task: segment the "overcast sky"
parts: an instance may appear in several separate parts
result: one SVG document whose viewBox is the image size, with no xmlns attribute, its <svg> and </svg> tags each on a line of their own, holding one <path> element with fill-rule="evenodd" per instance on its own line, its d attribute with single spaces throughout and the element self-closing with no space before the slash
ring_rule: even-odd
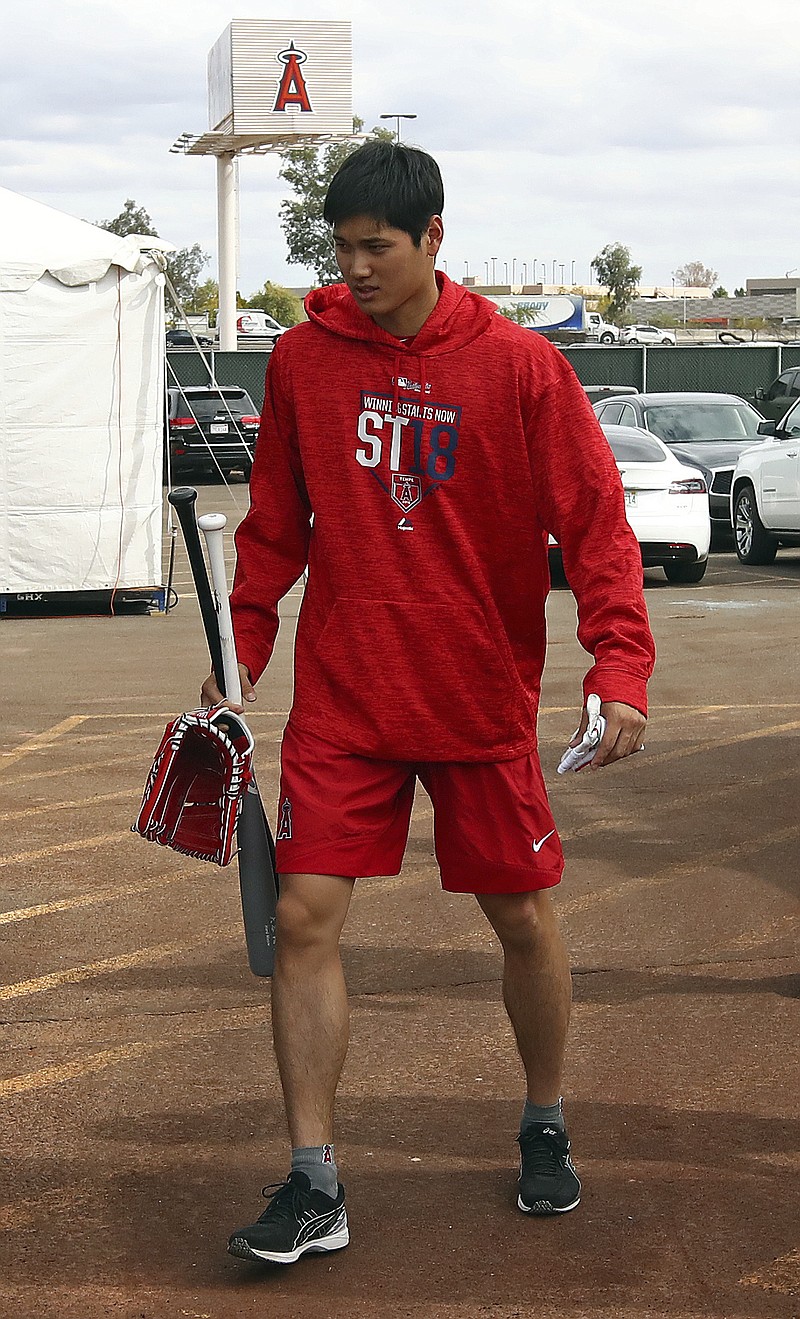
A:
<svg viewBox="0 0 800 1319">
<path fill-rule="evenodd" d="M 444 259 L 451 277 L 484 273 L 493 256 L 498 278 L 536 266 L 586 282 L 592 257 L 608 242 L 621 241 L 643 268 L 642 283 L 670 288 L 673 270 L 694 258 L 713 268 L 730 292 L 750 277 L 779 277 L 800 267 L 798 222 L 800 25 L 790 0 L 418 0 L 383 5 L 371 0 L 245 0 L 234 8 L 218 0 L 96 0 L 30 0 L 5 8 L 0 40 L 0 184 L 90 221 L 114 217 L 129 196 L 149 211 L 160 234 L 180 247 L 198 242 L 213 256 L 206 276 L 216 276 L 215 162 L 168 154 L 179 133 L 207 129 L 206 63 L 208 51 L 232 18 L 351 19 L 354 45 L 354 110 L 370 129 L 382 113 L 415 112 L 418 120 L 403 127 L 403 136 L 430 151 L 441 163 L 446 189 Z M 313 280 L 305 268 L 289 265 L 277 211 L 285 191 L 275 158 L 245 158 L 241 163 L 240 290 L 249 295 L 267 279 L 295 286 Z"/>
</svg>

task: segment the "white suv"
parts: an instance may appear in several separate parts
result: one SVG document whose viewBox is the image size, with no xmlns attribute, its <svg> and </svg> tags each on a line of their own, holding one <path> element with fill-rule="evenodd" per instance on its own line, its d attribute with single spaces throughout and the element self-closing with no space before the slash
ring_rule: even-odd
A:
<svg viewBox="0 0 800 1319">
<path fill-rule="evenodd" d="M 759 435 L 770 437 L 755 447 L 746 450 L 739 456 L 731 486 L 731 512 L 738 558 L 742 563 L 763 565 L 773 562 L 780 545 L 800 545 L 800 401 L 797 401 L 779 422 L 764 420 L 758 426 Z"/>
<path fill-rule="evenodd" d="M 656 344 L 676 346 L 676 334 L 671 330 L 647 324 L 637 324 L 623 328 L 621 342 L 625 344 Z"/>
</svg>

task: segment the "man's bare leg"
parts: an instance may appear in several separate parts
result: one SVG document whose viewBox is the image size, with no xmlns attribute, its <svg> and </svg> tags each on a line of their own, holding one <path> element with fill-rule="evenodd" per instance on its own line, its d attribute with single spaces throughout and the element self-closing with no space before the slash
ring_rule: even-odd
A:
<svg viewBox="0 0 800 1319">
<path fill-rule="evenodd" d="M 563 1214 L 577 1207 L 581 1197 L 581 1183 L 571 1162 L 569 1141 L 560 1110 L 561 1079 L 571 1003 L 571 978 L 567 956 L 547 891 L 524 894 L 478 895 L 481 906 L 500 939 L 504 953 L 503 995 L 527 1078 L 527 1099 L 518 1136 L 521 1157 L 517 1204 L 524 1213 L 535 1215 Z"/>
<path fill-rule="evenodd" d="M 339 877 L 294 874 L 281 876 L 277 920 L 276 957 L 272 988 L 273 1033 L 293 1151 L 292 1169 L 286 1182 L 270 1194 L 267 1207 L 256 1222 L 235 1231 L 228 1241 L 228 1252 L 238 1258 L 281 1264 L 292 1264 L 307 1251 L 337 1251 L 347 1246 L 349 1237 L 344 1194 L 333 1157 L 319 1165 L 318 1155 L 332 1155 L 333 1135 L 333 1116 L 336 1091 L 348 1044 L 348 1001 L 337 947 L 355 881 Z"/>
<path fill-rule="evenodd" d="M 347 995 L 339 953 L 339 941 L 355 882 L 342 876 L 281 875 L 277 920 L 276 957 L 272 988 L 273 1035 L 292 1147 L 316 1147 L 333 1142 L 333 1118 L 336 1090 L 348 1047 L 349 1015 Z"/>
<path fill-rule="evenodd" d="M 551 1105 L 560 1097 L 564 1057 L 571 1005 L 571 975 L 566 951 L 547 889 L 528 893 L 477 895 L 481 907 L 498 936 L 504 952 L 503 996 L 527 1078 L 527 1097 L 535 1105 Z"/>
</svg>

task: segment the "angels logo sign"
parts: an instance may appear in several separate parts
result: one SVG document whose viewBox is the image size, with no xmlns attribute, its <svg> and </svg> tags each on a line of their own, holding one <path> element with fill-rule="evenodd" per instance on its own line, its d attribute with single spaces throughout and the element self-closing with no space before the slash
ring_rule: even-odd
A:
<svg viewBox="0 0 800 1319">
<path fill-rule="evenodd" d="M 295 47 L 294 42 L 290 41 L 290 46 L 276 55 L 276 59 L 285 65 L 280 82 L 273 111 L 284 111 L 298 109 L 302 112 L 312 113 L 312 108 L 305 80 L 300 66 L 307 60 L 307 53 Z"/>
<path fill-rule="evenodd" d="M 354 457 L 361 466 L 371 470 L 372 474 L 394 503 L 407 513 L 448 482 L 454 476 L 461 418 L 461 407 L 401 395 L 396 401 L 391 394 L 380 394 L 362 391 L 358 427 L 358 444 Z M 414 390 L 414 382 L 402 379 L 397 382 L 404 389 Z M 404 518 L 405 525 L 402 529 L 413 529 Z"/>
</svg>

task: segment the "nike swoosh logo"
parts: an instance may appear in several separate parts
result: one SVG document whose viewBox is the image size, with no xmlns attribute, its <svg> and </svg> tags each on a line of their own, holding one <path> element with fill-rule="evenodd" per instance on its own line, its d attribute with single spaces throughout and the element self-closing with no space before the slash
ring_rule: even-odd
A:
<svg viewBox="0 0 800 1319">
<path fill-rule="evenodd" d="M 532 848 L 534 853 L 538 853 L 546 841 L 555 833 L 555 828 L 549 832 L 549 833 L 539 840 L 534 840 L 532 843 Z"/>
</svg>

